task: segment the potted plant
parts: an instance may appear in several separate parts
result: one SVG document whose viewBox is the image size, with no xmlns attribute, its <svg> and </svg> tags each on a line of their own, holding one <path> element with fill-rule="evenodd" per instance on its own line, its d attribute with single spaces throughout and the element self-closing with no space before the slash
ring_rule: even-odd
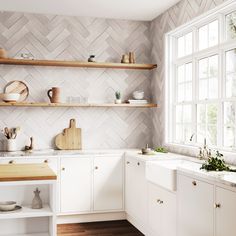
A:
<svg viewBox="0 0 236 236">
<path fill-rule="evenodd" d="M 121 97 L 121 93 L 118 91 L 115 92 L 115 96 L 116 100 L 115 98 L 115 104 L 121 104 L 122 102 Z"/>
</svg>

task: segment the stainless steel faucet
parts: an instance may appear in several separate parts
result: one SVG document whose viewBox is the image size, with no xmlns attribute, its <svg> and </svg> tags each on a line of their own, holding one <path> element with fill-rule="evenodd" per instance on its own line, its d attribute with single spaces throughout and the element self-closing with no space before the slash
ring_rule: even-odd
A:
<svg viewBox="0 0 236 236">
<path fill-rule="evenodd" d="M 211 157 L 211 148 L 210 150 L 207 146 L 206 138 L 204 138 L 204 145 L 202 149 L 201 146 L 199 151 L 198 158 L 201 159 L 209 159 L 207 158 Z"/>
</svg>

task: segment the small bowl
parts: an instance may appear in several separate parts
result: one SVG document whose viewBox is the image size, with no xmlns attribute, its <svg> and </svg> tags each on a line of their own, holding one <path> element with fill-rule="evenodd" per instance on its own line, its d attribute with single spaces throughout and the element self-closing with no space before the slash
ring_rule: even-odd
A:
<svg viewBox="0 0 236 236">
<path fill-rule="evenodd" d="M 0 210 L 3 211 L 10 211 L 14 210 L 16 206 L 16 202 L 14 201 L 6 201 L 4 202 L 0 202 Z"/>
<path fill-rule="evenodd" d="M 140 100 L 144 98 L 144 92 L 142 91 L 137 91 L 133 92 L 133 98 L 137 100 Z"/>
<path fill-rule="evenodd" d="M 2 96 L 1 95 L 3 101 L 6 102 L 17 102 L 19 100 L 20 96 L 20 94 L 16 93 L 3 93 Z"/>
</svg>

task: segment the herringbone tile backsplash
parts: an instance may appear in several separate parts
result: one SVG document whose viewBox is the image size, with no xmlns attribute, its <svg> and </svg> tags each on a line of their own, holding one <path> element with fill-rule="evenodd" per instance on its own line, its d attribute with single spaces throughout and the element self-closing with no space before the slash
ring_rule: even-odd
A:
<svg viewBox="0 0 236 236">
<path fill-rule="evenodd" d="M 1 12 L 0 17 L 0 46 L 6 49 L 10 57 L 19 57 L 21 53 L 31 53 L 34 57 L 39 59 L 86 60 L 90 54 L 95 54 L 98 61 L 106 61 L 119 62 L 122 54 L 131 51 L 135 52 L 137 62 L 150 62 L 150 51 L 151 47 L 149 31 L 150 22 L 142 22 L 88 18 L 60 16 Z M 21 134 L 18 138 L 19 147 L 23 147 L 31 136 L 35 137 L 36 148 L 53 148 L 53 138 L 67 126 L 70 118 L 76 118 L 78 127 L 82 127 L 83 148 L 116 148 L 139 147 L 151 142 L 151 133 L 152 127 L 149 109 L 96 108 L 0 108 L 0 129 L 6 126 L 13 127 L 18 126 L 22 127 Z M 21 66 L 11 66 L 1 65 L 0 70 L 0 86 L 1 90 L 10 80 L 21 80 L 26 82 L 30 90 L 28 101 L 48 102 L 46 91 L 53 86 L 60 86 L 65 99 L 69 96 L 76 96 L 87 97 L 90 102 L 113 102 L 115 90 L 121 91 L 123 100 L 129 98 L 133 91 L 139 89 L 144 90 L 147 98 L 150 99 L 150 71 L 140 71 L 104 69 L 66 68 Z"/>
</svg>

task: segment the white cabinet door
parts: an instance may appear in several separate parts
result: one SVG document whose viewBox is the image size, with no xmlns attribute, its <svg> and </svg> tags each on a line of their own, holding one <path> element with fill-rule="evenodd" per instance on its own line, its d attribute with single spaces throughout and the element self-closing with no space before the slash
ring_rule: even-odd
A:
<svg viewBox="0 0 236 236">
<path fill-rule="evenodd" d="M 168 191 L 156 185 L 149 183 L 148 186 L 148 225 L 152 235 L 159 236 L 176 236 L 177 234 L 177 230 L 176 223 L 177 225 L 176 204 L 176 194 Z"/>
<path fill-rule="evenodd" d="M 216 215 L 216 236 L 235 236 L 236 234 L 236 227 L 235 223 L 236 215 L 236 192 L 233 192 L 224 188 L 216 187 Z"/>
<path fill-rule="evenodd" d="M 60 187 L 61 195 L 61 213 L 84 212 L 91 210 L 91 198 L 92 164 L 92 158 L 86 158 L 80 157 L 72 158 L 66 157 L 61 159 L 61 189 Z"/>
<path fill-rule="evenodd" d="M 126 182 L 125 180 L 126 188 L 126 211 L 132 218 L 146 226 L 147 220 L 147 182 L 145 176 L 145 161 L 138 161 L 137 159 L 129 157 L 126 157 Z"/>
<path fill-rule="evenodd" d="M 115 156 L 95 157 L 94 160 L 94 167 L 93 165 L 94 171 L 94 211 L 106 211 L 123 210 L 123 156 L 119 156 Z"/>
<path fill-rule="evenodd" d="M 150 231 L 151 235 L 161 236 L 161 232 L 162 210 L 162 206 L 161 202 L 160 202 L 162 198 L 160 188 L 150 183 L 148 183 L 148 227 Z"/>
<path fill-rule="evenodd" d="M 177 218 L 178 236 L 213 236 L 214 232 L 214 206 L 213 208 L 214 200 L 214 185 L 201 181 L 196 180 L 182 175 L 178 175 L 178 184 L 177 182 L 178 194 L 177 198 L 178 200 L 178 216 Z"/>
</svg>

